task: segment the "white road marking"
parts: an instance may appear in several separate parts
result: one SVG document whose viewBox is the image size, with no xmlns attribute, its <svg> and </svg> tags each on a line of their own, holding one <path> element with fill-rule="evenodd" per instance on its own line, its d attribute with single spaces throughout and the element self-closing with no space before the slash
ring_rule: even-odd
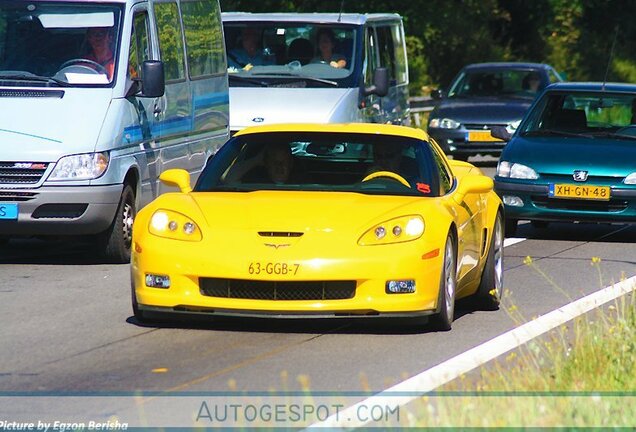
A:
<svg viewBox="0 0 636 432">
<path fill-rule="evenodd" d="M 505 238 L 504 241 L 504 247 L 511 246 L 518 243 L 522 242 L 526 240 L 526 238 Z"/>
<path fill-rule="evenodd" d="M 612 285 L 579 299 L 492 339 L 486 342 L 404 381 L 333 415 L 322 422 L 313 424 L 308 428 L 354 428 L 364 426 L 367 422 L 359 420 L 356 414 L 361 407 L 379 406 L 388 407 L 388 412 L 411 402 L 423 394 L 449 382 L 474 369 L 579 316 L 605 304 L 636 289 L 636 275 L 619 283 Z M 399 396 L 391 396 L 392 392 L 400 392 Z M 404 395 L 407 391 L 411 394 Z"/>
</svg>

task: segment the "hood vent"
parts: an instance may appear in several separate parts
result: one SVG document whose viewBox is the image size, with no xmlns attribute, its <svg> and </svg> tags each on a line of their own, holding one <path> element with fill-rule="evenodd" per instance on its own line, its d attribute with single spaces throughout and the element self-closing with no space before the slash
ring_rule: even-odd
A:
<svg viewBox="0 0 636 432">
<path fill-rule="evenodd" d="M 282 237 L 286 238 L 295 237 L 300 237 L 305 233 L 299 232 L 288 232 L 268 231 L 259 231 L 258 234 L 263 237 Z"/>
<path fill-rule="evenodd" d="M 60 90 L 32 90 L 2 89 L 0 92 L 0 98 L 59 98 L 61 99 L 64 95 L 64 91 Z"/>
</svg>

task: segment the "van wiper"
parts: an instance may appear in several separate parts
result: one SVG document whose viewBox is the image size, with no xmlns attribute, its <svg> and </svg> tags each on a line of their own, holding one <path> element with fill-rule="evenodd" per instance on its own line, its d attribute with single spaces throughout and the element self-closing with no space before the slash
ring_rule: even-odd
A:
<svg viewBox="0 0 636 432">
<path fill-rule="evenodd" d="M 565 131 L 549 129 L 543 129 L 539 130 L 528 131 L 521 133 L 521 136 L 555 136 L 578 137 L 584 137 L 591 138 L 592 136 L 588 134 L 582 133 L 567 132 Z"/>
<path fill-rule="evenodd" d="M 234 74 L 228 74 L 228 77 L 231 82 L 232 80 L 245 82 L 257 85 L 263 87 L 268 87 L 269 83 L 259 79 L 242 76 Z"/>
<path fill-rule="evenodd" d="M 291 73 L 264 73 L 260 74 L 252 74 L 255 75 L 280 76 L 298 78 L 296 79 L 318 82 L 336 87 L 338 87 L 338 83 L 334 81 L 315 77 L 295 74 Z"/>
<path fill-rule="evenodd" d="M 54 83 L 60 86 L 69 88 L 70 84 L 64 81 L 59 80 L 55 78 L 37 75 L 28 72 L 22 73 L 18 73 L 4 74 L 0 72 L 0 80 L 28 81 L 43 82 L 50 83 Z"/>
</svg>

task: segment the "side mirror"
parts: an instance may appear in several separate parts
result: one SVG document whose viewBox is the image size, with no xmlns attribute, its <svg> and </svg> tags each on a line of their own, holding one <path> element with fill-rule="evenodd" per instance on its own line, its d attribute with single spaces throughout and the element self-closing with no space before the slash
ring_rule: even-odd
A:
<svg viewBox="0 0 636 432">
<path fill-rule="evenodd" d="M 169 186 L 178 187 L 182 193 L 188 193 L 192 191 L 190 180 L 190 174 L 186 170 L 180 169 L 170 169 L 165 171 L 161 174 L 159 178 L 165 185 Z"/>
<path fill-rule="evenodd" d="M 474 175 L 468 174 L 459 180 L 459 183 L 456 191 L 454 195 L 456 202 L 461 204 L 467 194 L 474 193 L 487 193 L 493 190 L 494 186 L 494 183 L 492 178 L 482 175 Z"/>
<path fill-rule="evenodd" d="M 156 60 L 147 60 L 143 62 L 142 69 L 143 78 L 142 79 L 142 97 L 160 97 L 164 95 L 165 91 L 165 86 L 164 67 L 163 62 Z"/>
<path fill-rule="evenodd" d="M 440 89 L 435 89 L 430 92 L 430 95 L 433 100 L 441 100 L 444 96 L 444 94 L 442 90 Z"/>
<path fill-rule="evenodd" d="M 493 126 L 491 129 L 491 135 L 495 138 L 497 138 L 507 142 L 511 139 L 512 135 L 507 131 L 506 127 L 502 126 Z"/>
<path fill-rule="evenodd" d="M 364 96 L 368 96 L 374 94 L 380 97 L 384 97 L 388 94 L 389 86 L 389 77 L 387 68 L 380 67 L 375 70 L 373 80 L 374 84 L 372 86 L 364 88 Z"/>
</svg>

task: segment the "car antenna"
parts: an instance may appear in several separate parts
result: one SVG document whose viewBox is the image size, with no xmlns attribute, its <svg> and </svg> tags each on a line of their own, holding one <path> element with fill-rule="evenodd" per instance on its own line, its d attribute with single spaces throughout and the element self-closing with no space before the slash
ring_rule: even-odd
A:
<svg viewBox="0 0 636 432">
<path fill-rule="evenodd" d="M 345 0 L 342 0 L 341 3 L 340 10 L 337 22 L 339 23 L 341 22 L 342 12 L 343 14 Z"/>
<path fill-rule="evenodd" d="M 604 78 L 601 91 L 605 92 L 605 87 L 608 77 L 609 71 L 611 64 L 617 39 L 617 38 L 619 31 L 619 25 L 617 24 L 615 31 L 615 33 L 610 52 L 610 55 L 608 61 Z"/>
</svg>

